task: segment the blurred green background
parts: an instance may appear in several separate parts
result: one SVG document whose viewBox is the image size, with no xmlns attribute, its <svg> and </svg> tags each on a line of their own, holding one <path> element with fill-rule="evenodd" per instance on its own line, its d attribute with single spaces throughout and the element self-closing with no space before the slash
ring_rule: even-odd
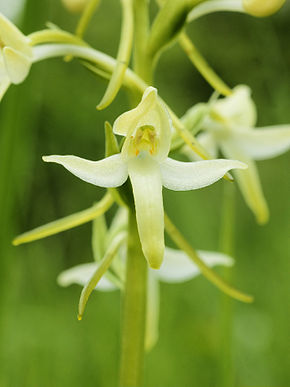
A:
<svg viewBox="0 0 290 387">
<path fill-rule="evenodd" d="M 106 83 L 93 77 L 75 61 L 65 65 L 61 58 L 34 65 L 26 82 L 18 87 L 11 87 L 0 106 L 0 198 L 1 208 L 0 251 L 1 255 L 0 330 L 0 387 L 77 387 L 82 386 L 115 387 L 118 373 L 120 330 L 120 297 L 118 293 L 95 293 L 91 298 L 83 322 L 77 322 L 76 313 L 80 289 L 77 285 L 63 290 L 56 285 L 56 278 L 59 272 L 76 264 L 91 261 L 91 224 L 24 246 L 12 247 L 11 241 L 15 235 L 55 219 L 86 208 L 103 196 L 104 190 L 78 180 L 58 166 L 43 164 L 41 156 L 47 154 L 74 154 L 90 159 L 102 159 L 104 146 L 103 121 L 108 120 L 112 123 L 119 114 L 128 109 L 126 96 L 122 91 L 109 109 L 98 113 L 95 108 L 105 89 Z M 145 387 L 286 387 L 290 385 L 289 358 L 289 221 L 290 217 L 289 194 L 289 153 L 274 159 L 257 163 L 271 213 L 270 223 L 260 228 L 238 193 L 236 201 L 235 253 L 236 263 L 231 280 L 236 286 L 254 295 L 255 304 L 247 305 L 227 299 L 202 277 L 180 285 L 161 285 L 160 341 L 146 359 Z M 259 126 L 290 123 L 290 5 L 288 1 L 279 13 L 268 19 L 256 19 L 246 15 L 223 13 L 207 16 L 187 28 L 190 36 L 219 74 L 232 86 L 243 83 L 251 86 L 259 114 Z M 211 187 L 191 192 L 164 191 L 166 210 L 195 247 L 210 250 L 218 250 L 224 181 Z M 165 100 L 181 115 L 192 105 L 208 99 L 212 90 L 196 71 L 179 47 L 175 45 L 162 56 L 156 72 L 156 84 Z M 93 46 L 115 56 L 117 48 L 120 25 L 120 8 L 118 0 L 105 0 L 101 5 L 88 30 L 87 39 Z M 18 24 L 26 34 L 44 27 L 46 20 L 73 31 L 78 17 L 67 13 L 58 0 L 28 0 L 23 17 Z M 232 325 L 225 325 L 224 311 L 231 314 Z M 229 274 L 218 270 L 223 276 Z"/>
</svg>

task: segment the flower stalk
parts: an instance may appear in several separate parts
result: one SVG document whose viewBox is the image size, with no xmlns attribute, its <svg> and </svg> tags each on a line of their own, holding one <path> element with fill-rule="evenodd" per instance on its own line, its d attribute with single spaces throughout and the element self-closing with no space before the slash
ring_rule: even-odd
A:
<svg viewBox="0 0 290 387">
<path fill-rule="evenodd" d="M 140 387 L 143 373 L 145 330 L 146 302 L 147 274 L 147 263 L 142 251 L 138 233 L 135 212 L 130 209 L 128 224 L 128 243 L 126 269 L 126 276 L 125 289 L 123 297 L 122 312 L 121 357 L 120 362 L 120 370 L 119 387 Z"/>
</svg>

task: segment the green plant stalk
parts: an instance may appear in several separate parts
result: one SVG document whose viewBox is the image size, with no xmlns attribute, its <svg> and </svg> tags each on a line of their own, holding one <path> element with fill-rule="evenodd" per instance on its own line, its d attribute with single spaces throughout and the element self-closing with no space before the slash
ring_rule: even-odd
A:
<svg viewBox="0 0 290 387">
<path fill-rule="evenodd" d="M 122 327 L 121 348 L 120 371 L 119 387 L 140 387 L 142 383 L 144 356 L 145 325 L 146 307 L 147 275 L 147 263 L 143 254 L 139 238 L 137 227 L 135 211 L 129 210 L 128 233 L 128 243 L 126 277 L 125 288 L 122 309 Z"/>
<path fill-rule="evenodd" d="M 121 347 L 120 370 L 119 387 L 141 387 L 142 383 L 144 362 L 145 346 L 146 313 L 147 297 L 147 262 L 143 253 L 137 227 L 136 214 L 134 205 L 129 206 L 128 223 L 128 238 L 125 289 L 122 308 L 122 328 Z M 134 33 L 135 43 L 134 50 L 134 69 L 143 81 L 150 83 L 152 78 L 152 65 L 146 63 L 145 52 L 144 48 L 147 46 L 149 24 L 148 9 L 148 4 L 147 0 L 134 0 L 133 4 L 134 8 Z M 136 97 L 133 92 L 132 97 Z"/>
<path fill-rule="evenodd" d="M 149 34 L 149 23 L 148 0 L 134 0 L 134 31 L 134 56 L 133 65 L 135 73 L 138 75 L 149 85 L 152 83 L 152 64 L 151 60 L 147 54 L 147 46 Z"/>
<path fill-rule="evenodd" d="M 234 306 L 232 300 L 224 295 L 221 295 L 220 308 L 219 329 L 220 351 L 219 373 L 220 371 L 219 382 L 221 387 L 232 387 L 235 383 L 234 367 L 232 357 L 232 334 L 233 312 L 233 308 Z M 233 257 L 234 255 L 234 235 L 235 231 L 234 227 L 235 223 L 235 184 L 228 184 L 224 183 L 224 189 L 221 224 L 220 245 L 220 251 Z M 233 268 L 223 268 L 223 274 L 227 281 L 232 281 Z"/>
</svg>

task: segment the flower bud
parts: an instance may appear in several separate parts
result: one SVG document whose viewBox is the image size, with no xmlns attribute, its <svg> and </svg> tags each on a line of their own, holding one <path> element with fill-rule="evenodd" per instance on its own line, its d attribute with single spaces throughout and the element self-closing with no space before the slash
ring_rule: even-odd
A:
<svg viewBox="0 0 290 387">
<path fill-rule="evenodd" d="M 73 13 L 79 13 L 83 11 L 89 0 L 62 0 L 62 2 L 65 8 L 69 11 Z"/>
<path fill-rule="evenodd" d="M 271 15 L 278 11 L 283 5 L 285 2 L 285 0 L 243 0 L 243 6 L 246 12 L 252 15 L 253 16 L 259 17 L 263 17 Z"/>
</svg>

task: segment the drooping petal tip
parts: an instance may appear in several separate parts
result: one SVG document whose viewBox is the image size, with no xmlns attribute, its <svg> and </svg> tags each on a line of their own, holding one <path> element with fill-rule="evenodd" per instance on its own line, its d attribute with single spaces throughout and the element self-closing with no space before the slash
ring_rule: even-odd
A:
<svg viewBox="0 0 290 387">
<path fill-rule="evenodd" d="M 247 169 L 247 165 L 244 163 L 237 160 L 233 160 L 219 159 L 202 161 L 192 162 L 182 162 L 167 158 L 167 160 L 161 164 L 162 183 L 166 188 L 177 191 L 184 191 L 197 189 L 205 187 L 214 183 L 223 177 L 230 169 Z"/>
</svg>

